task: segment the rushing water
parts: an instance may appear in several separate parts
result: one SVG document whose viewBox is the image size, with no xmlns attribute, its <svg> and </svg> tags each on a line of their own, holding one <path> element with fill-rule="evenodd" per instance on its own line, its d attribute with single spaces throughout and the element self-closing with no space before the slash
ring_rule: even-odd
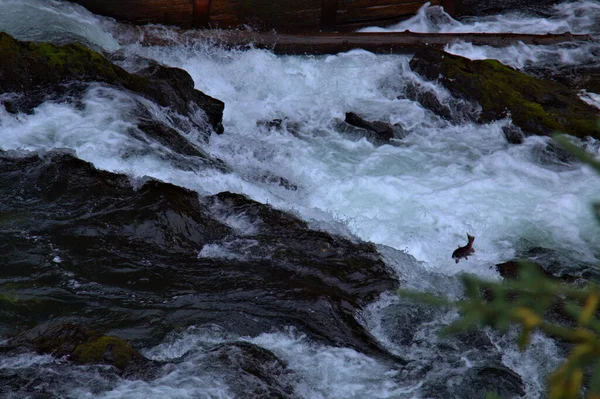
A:
<svg viewBox="0 0 600 399">
<path fill-rule="evenodd" d="M 585 166 L 563 163 L 543 151 L 549 139 L 529 136 L 521 146 L 508 144 L 501 131 L 507 120 L 486 124 L 453 124 L 439 118 L 402 96 L 409 82 L 421 80 L 408 68 L 409 55 L 377 55 L 360 50 L 329 56 L 277 56 L 266 50 L 220 48 L 205 42 L 187 41 L 166 46 L 141 44 L 117 22 L 92 15 L 80 7 L 64 2 L 36 0 L 0 0 L 0 29 L 22 40 L 79 41 L 108 52 L 118 51 L 121 65 L 130 70 L 138 69 L 137 55 L 187 70 L 198 89 L 225 102 L 224 135 L 213 135 L 207 143 L 198 142 L 208 153 L 225 161 L 234 172 L 182 167 L 125 133 L 134 124 L 132 95 L 96 85 L 89 88 L 79 108 L 67 103 L 44 102 L 30 115 L 13 115 L 0 108 L 0 149 L 44 150 L 67 147 L 96 167 L 137 177 L 150 176 L 207 194 L 229 191 L 243 193 L 254 199 L 297 214 L 317 228 L 356 237 L 378 244 L 388 263 L 399 271 L 405 286 L 456 295 L 461 291 L 453 276 L 464 271 L 495 279 L 494 264 L 512 259 L 523 244 L 567 251 L 572 259 L 594 262 L 600 249 L 600 232 L 589 207 L 598 196 L 599 178 Z M 163 344 L 145 350 L 148 357 L 163 360 L 187 355 L 186 361 L 160 379 L 151 382 L 117 381 L 113 388 L 98 394 L 79 386 L 72 391 L 72 397 L 205 397 L 224 398 L 230 396 L 228 377 L 210 370 L 198 348 L 210 342 L 249 341 L 272 351 L 296 372 L 295 393 L 306 398 L 398 398 L 416 396 L 422 382 L 418 376 L 406 376 L 351 349 L 319 346 L 292 329 L 253 337 L 231 337 L 228 332 L 199 326 L 169 337 Z M 417 16 L 385 30 L 435 32 L 600 33 L 600 2 L 581 1 L 554 6 L 548 19 L 515 14 L 455 21 L 436 7 L 423 7 Z M 435 328 L 455 317 L 441 312 L 417 331 L 420 344 L 405 345 L 395 342 L 388 316 L 399 299 L 389 294 L 373 304 L 361 315 L 369 329 L 391 351 L 424 363 L 429 359 L 441 369 L 459 369 L 486 355 L 475 348 L 457 350 L 453 357 L 439 358 Z M 446 50 L 472 58 L 494 58 L 518 68 L 533 64 L 552 68 L 567 64 L 584 64 L 599 59 L 599 45 L 534 47 L 521 44 L 502 50 L 456 42 Z M 552 342 L 538 335 L 529 350 L 520 354 L 508 339 L 489 334 L 504 363 L 523 377 L 529 398 L 539 397 L 545 374 L 556 364 L 558 353 Z M 346 112 L 357 112 L 366 118 L 401 125 L 408 135 L 393 145 L 375 146 L 364 139 L 353 140 L 340 134 L 336 127 Z M 78 376 L 86 370 L 63 370 L 62 362 L 41 355 L 1 361 L 0 368 L 36 367 L 43 374 L 54 368 Z M 456 245 L 464 243 L 466 231 L 476 236 L 476 255 L 456 265 L 449 256 Z M 294 192 L 260 178 L 266 175 L 281 176 L 299 188 Z M 284 120 L 282 130 L 260 124 L 275 118 Z M 202 251 L 199 256 L 219 256 L 217 247 Z M 153 114 L 162 114 L 159 106 L 145 102 Z M 433 86 L 442 99 L 449 96 L 442 88 Z M 164 27 L 163 35 L 174 36 L 174 32 Z M 183 134 L 195 141 L 194 130 Z M 599 147 L 592 141 L 587 146 L 593 151 Z M 101 375 L 83 377 L 103 381 Z"/>
</svg>

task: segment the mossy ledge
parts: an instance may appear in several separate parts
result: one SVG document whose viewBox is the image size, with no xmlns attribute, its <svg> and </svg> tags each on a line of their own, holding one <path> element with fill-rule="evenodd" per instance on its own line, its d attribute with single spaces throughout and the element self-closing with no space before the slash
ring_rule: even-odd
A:
<svg viewBox="0 0 600 399">
<path fill-rule="evenodd" d="M 127 365 L 141 355 L 126 342 L 117 337 L 111 336 L 99 336 L 77 346 L 71 356 L 71 360 L 82 364 L 97 363 L 105 363 L 110 364 L 120 369 L 124 369 Z"/>
<path fill-rule="evenodd" d="M 188 73 L 180 69 L 168 67 L 149 61 L 149 67 L 135 74 L 130 73 L 110 61 L 101 54 L 80 44 L 70 44 L 59 46 L 49 43 L 26 42 L 20 41 L 5 33 L 0 32 L 0 92 L 6 93 L 13 92 L 26 94 L 26 100 L 12 104 L 5 100 L 5 106 L 9 112 L 28 112 L 57 92 L 64 91 L 64 85 L 73 82 L 100 82 L 129 90 L 145 97 L 163 106 L 168 107 L 183 115 L 193 115 L 198 107 L 205 112 L 208 122 L 217 133 L 223 133 L 222 118 L 224 103 L 195 89 L 193 80 Z"/>
<path fill-rule="evenodd" d="M 600 116 L 600 111 L 581 100 L 574 89 L 560 83 L 527 75 L 503 64 L 495 60 L 472 60 L 433 49 L 422 49 L 416 53 L 410 63 L 411 68 L 426 79 L 437 80 L 455 96 L 479 103 L 482 109 L 478 121 L 485 123 L 503 118 L 510 115 L 514 124 L 521 128 L 526 135 L 550 135 L 556 131 L 564 132 L 577 137 L 591 137 L 600 138 L 600 129 L 596 122 Z"/>
<path fill-rule="evenodd" d="M 105 364 L 113 366 L 121 371 L 130 372 L 134 370 L 138 371 L 152 368 L 153 362 L 142 355 L 123 339 L 113 336 L 102 335 L 94 331 L 75 323 L 55 323 L 49 322 L 40 325 L 19 335 L 12 340 L 11 344 L 16 347 L 27 347 L 40 354 L 51 354 L 57 357 L 63 357 L 80 364 Z"/>
</svg>

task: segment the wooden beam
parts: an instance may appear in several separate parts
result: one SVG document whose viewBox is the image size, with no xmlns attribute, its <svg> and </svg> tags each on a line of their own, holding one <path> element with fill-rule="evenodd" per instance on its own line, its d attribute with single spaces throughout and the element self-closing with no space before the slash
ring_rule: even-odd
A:
<svg viewBox="0 0 600 399">
<path fill-rule="evenodd" d="M 210 16 L 211 0 L 192 0 L 194 5 L 193 10 L 193 25 L 195 28 L 208 27 L 210 20 Z"/>
<path fill-rule="evenodd" d="M 327 32 L 336 30 L 336 26 L 338 7 L 338 0 L 322 0 L 321 9 L 321 31 L 327 31 Z"/>
<path fill-rule="evenodd" d="M 363 49 L 376 53 L 412 53 L 419 48 L 428 47 L 443 48 L 451 43 L 460 41 L 469 42 L 475 45 L 485 45 L 497 47 L 504 47 L 516 44 L 520 42 L 531 45 L 549 45 L 567 42 L 596 41 L 592 36 L 568 33 L 539 35 L 534 34 L 494 33 L 414 33 L 409 31 L 389 33 L 325 33 L 293 35 L 289 34 L 278 34 L 270 32 L 259 32 L 216 30 L 198 30 L 194 31 L 182 31 L 180 40 L 206 40 L 229 47 L 251 46 L 270 50 L 277 54 L 299 55 L 304 54 L 334 54 L 355 49 Z M 167 44 L 164 38 L 147 33 L 145 37 L 147 42 L 153 44 Z"/>
</svg>

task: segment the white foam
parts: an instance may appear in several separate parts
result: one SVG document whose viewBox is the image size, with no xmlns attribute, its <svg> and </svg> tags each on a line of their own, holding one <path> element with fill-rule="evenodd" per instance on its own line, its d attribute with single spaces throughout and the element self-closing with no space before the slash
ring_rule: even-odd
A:
<svg viewBox="0 0 600 399">
<path fill-rule="evenodd" d="M 83 7 L 69 2 L 53 0 L 0 0 L 0 30 L 10 34 L 20 40 L 37 41 L 54 41 L 60 43 L 79 41 L 97 48 L 112 51 L 119 49 L 120 45 L 111 34 L 104 29 L 104 24 L 111 24 L 107 19 L 93 15 Z"/>
<path fill-rule="evenodd" d="M 428 2 L 420 8 L 416 15 L 404 21 L 384 28 L 378 27 L 372 27 L 361 30 L 367 32 L 401 32 L 407 30 L 414 32 L 429 33 L 468 33 L 472 32 L 491 33 L 514 33 L 533 34 L 562 33 L 566 32 L 577 33 L 592 33 L 600 31 L 598 23 L 600 16 L 600 3 L 592 0 L 581 0 L 573 2 L 563 2 L 554 6 L 550 11 L 552 16 L 546 17 L 529 16 L 526 12 L 510 11 L 494 15 L 471 18 L 465 18 L 459 21 L 454 19 L 439 6 L 431 6 Z"/>
<path fill-rule="evenodd" d="M 307 337 L 291 328 L 286 331 L 262 334 L 256 337 L 234 337 L 215 326 L 202 328 L 191 328 L 181 334 L 173 336 L 166 342 L 144 353 L 156 360 L 166 360 L 176 358 L 187 353 L 194 362 L 201 364 L 202 350 L 218 343 L 246 341 L 272 351 L 279 359 L 286 362 L 292 371 L 295 394 L 300 397 L 317 399 L 350 398 L 387 398 L 410 397 L 412 392 L 418 388 L 419 383 L 402 385 L 396 381 L 397 371 L 389 368 L 366 356 L 351 349 L 331 347 L 310 342 Z M 179 376 L 185 375 L 180 371 Z"/>
</svg>

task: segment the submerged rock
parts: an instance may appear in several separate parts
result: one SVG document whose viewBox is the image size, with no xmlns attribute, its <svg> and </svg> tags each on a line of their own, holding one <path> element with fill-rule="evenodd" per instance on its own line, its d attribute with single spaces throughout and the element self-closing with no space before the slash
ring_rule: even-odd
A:
<svg viewBox="0 0 600 399">
<path fill-rule="evenodd" d="M 371 121 L 367 120 L 353 112 L 347 112 L 343 121 L 339 119 L 335 120 L 334 125 L 335 129 L 345 137 L 349 139 L 357 141 L 364 138 L 375 146 L 379 146 L 387 144 L 398 144 L 398 141 L 403 138 L 408 134 L 399 124 L 392 124 L 380 121 Z"/>
<path fill-rule="evenodd" d="M 550 79 L 561 83 L 579 90 L 584 90 L 598 94 L 600 94 L 600 67 L 596 64 L 586 64 L 582 65 L 558 65 L 553 68 L 541 67 L 534 65 L 525 66 L 525 71 L 529 74 L 545 79 Z M 600 56 L 600 50 L 594 49 L 597 57 Z"/>
<path fill-rule="evenodd" d="M 512 399 L 516 397 L 523 397 L 525 394 L 524 385 L 519 375 L 505 366 L 498 364 L 497 365 L 491 364 L 491 365 L 472 367 L 461 373 L 448 378 L 446 381 L 427 385 L 423 388 L 425 398 L 466 399 L 477 399 L 484 398 L 489 394 L 493 394 L 502 399 Z"/>
<path fill-rule="evenodd" d="M 138 378 L 155 370 L 156 364 L 143 356 L 129 344 L 118 337 L 102 335 L 94 331 L 74 323 L 50 323 L 42 324 L 18 336 L 12 340 L 11 345 L 29 348 L 40 354 L 50 354 L 58 358 L 65 358 L 79 364 L 107 364 L 115 367 L 129 376 Z"/>
<path fill-rule="evenodd" d="M 550 10 L 557 2 L 553 0 L 531 0 L 527 1 L 519 0 L 488 0 L 484 1 L 474 0 L 461 0 L 456 3 L 455 16 L 482 16 L 507 12 L 517 12 L 544 17 L 550 17 Z"/>
<path fill-rule="evenodd" d="M 352 111 L 345 114 L 345 123 L 358 128 L 363 131 L 363 135 L 366 139 L 374 144 L 379 145 L 389 143 L 395 136 L 395 128 L 388 123 L 377 121 L 369 121 L 364 119 Z"/>
<path fill-rule="evenodd" d="M 472 120 L 476 116 L 478 111 L 477 106 L 466 102 L 464 100 L 451 98 L 447 101 L 442 103 L 436 94 L 433 89 L 425 87 L 424 85 L 416 83 L 409 83 L 404 94 L 407 99 L 420 103 L 422 107 L 430 111 L 444 119 L 456 123 L 463 123 Z"/>
<path fill-rule="evenodd" d="M 0 153 L 0 252 L 0 272 L 5 278 L 0 287 L 7 294 L 39 305 L 14 305 L 5 310 L 0 325 L 0 332 L 13 333 L 29 325 L 49 321 L 74 321 L 113 336 L 118 336 L 137 346 L 156 344 L 172 329 L 190 325 L 216 324 L 235 335 L 252 336 L 293 325 L 313 339 L 334 346 L 350 347 L 372 355 L 389 356 L 356 319 L 356 312 L 381 293 L 396 287 L 398 281 L 381 259 L 373 245 L 313 230 L 297 217 L 251 200 L 242 195 L 227 193 L 201 198 L 195 192 L 151 179 L 135 188 L 126 176 L 100 171 L 69 153 L 56 151 L 44 154 Z M 98 358 L 92 352 L 81 348 L 79 358 Z"/>
<path fill-rule="evenodd" d="M 548 277 L 571 283 L 581 279 L 596 282 L 600 282 L 600 272 L 595 264 L 575 260 L 565 255 L 562 251 L 540 247 L 533 247 L 518 252 L 518 260 L 514 260 L 495 265 L 501 276 L 508 279 L 517 279 L 523 265 L 519 262 L 526 261 L 533 265 L 540 272 Z"/>
<path fill-rule="evenodd" d="M 288 367 L 287 363 L 268 350 L 247 342 L 234 342 L 217 345 L 209 350 L 206 356 L 216 369 L 227 369 L 220 374 L 228 376 L 227 380 L 229 387 L 242 397 L 262 398 L 267 399 L 273 398 L 288 399 L 297 398 L 294 392 L 295 375 Z"/>
<path fill-rule="evenodd" d="M 597 124 L 600 111 L 581 100 L 573 89 L 563 84 L 526 75 L 495 60 L 473 60 L 428 48 L 417 51 L 410 63 L 411 68 L 426 79 L 437 80 L 455 96 L 478 103 L 482 108 L 478 121 L 485 123 L 510 116 L 514 124 L 520 128 L 525 134 L 546 135 L 559 131 L 578 137 L 600 137 L 600 129 Z"/>
</svg>

